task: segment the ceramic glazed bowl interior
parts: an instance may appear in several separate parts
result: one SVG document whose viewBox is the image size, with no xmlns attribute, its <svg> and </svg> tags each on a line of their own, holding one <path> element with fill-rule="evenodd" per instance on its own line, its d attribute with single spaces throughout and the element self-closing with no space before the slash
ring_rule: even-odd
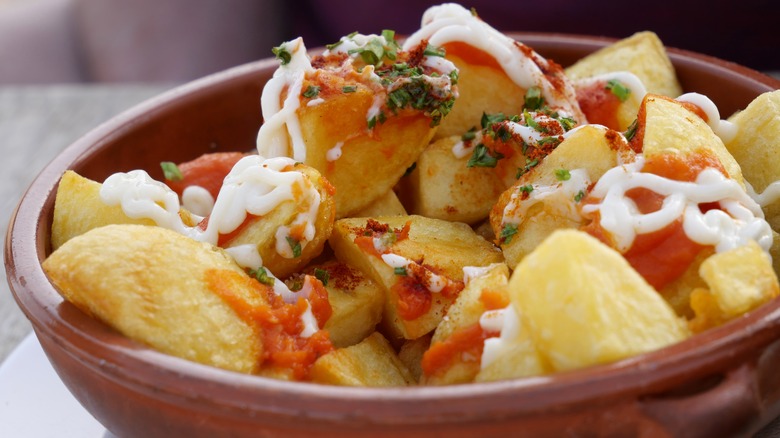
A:
<svg viewBox="0 0 780 438">
<path fill-rule="evenodd" d="M 441 387 L 388 388 L 350 388 L 278 381 L 220 370 L 161 354 L 127 339 L 63 301 L 42 272 L 40 263 L 50 251 L 49 236 L 56 185 L 63 170 L 71 169 L 100 182 L 113 172 L 143 168 L 159 179 L 159 161 L 186 161 L 206 152 L 251 150 L 261 121 L 259 94 L 277 66 L 276 60 L 265 60 L 232 69 L 181 87 L 146 102 L 101 125 L 65 150 L 39 175 L 18 206 L 7 235 L 5 257 L 9 282 L 18 303 L 32 323 L 36 334 L 55 369 L 73 394 L 101 423 L 118 436 L 482 436 L 498 435 L 513 436 L 605 435 L 612 436 L 716 436 L 751 433 L 780 413 L 780 378 L 775 371 L 780 363 L 780 304 L 777 300 L 735 321 L 659 351 L 607 365 L 541 377 L 502 382 Z M 714 99 L 724 117 L 745 106 L 758 94 L 780 87 L 777 81 L 749 69 L 701 55 L 670 49 L 670 55 L 685 91 L 697 91 Z M 564 66 L 610 42 L 604 39 L 552 34 L 512 34 L 516 38 Z"/>
</svg>

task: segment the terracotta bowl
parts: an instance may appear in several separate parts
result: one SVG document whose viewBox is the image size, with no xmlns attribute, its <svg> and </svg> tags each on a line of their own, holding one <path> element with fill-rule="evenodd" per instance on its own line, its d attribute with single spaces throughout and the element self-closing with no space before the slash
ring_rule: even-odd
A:
<svg viewBox="0 0 780 438">
<path fill-rule="evenodd" d="M 36 335 L 54 367 L 71 392 L 108 430 L 119 436 L 236 436 L 509 436 L 677 436 L 706 437 L 751 434 L 780 413 L 780 299 L 770 303 L 745 316 L 668 348 L 608 365 L 542 377 L 492 383 L 434 387 L 368 389 L 285 382 L 224 371 L 164 355 L 129 340 L 62 300 L 42 271 L 40 263 L 47 256 L 55 190 L 60 175 L 68 168 L 100 182 L 112 172 L 143 168 L 154 172 L 160 161 L 184 161 L 210 151 L 251 150 L 260 122 L 260 91 L 278 64 L 266 59 L 210 76 L 151 99 L 96 128 L 64 151 L 43 170 L 22 199 L 11 221 L 4 250 L 9 282 L 18 304 L 32 322 Z M 710 95 L 725 116 L 745 106 L 758 94 L 780 87 L 780 82 L 738 65 L 693 53 L 669 49 L 684 89 Z M 566 65 L 606 44 L 611 40 L 555 34 L 512 34 L 546 56 Z"/>
</svg>

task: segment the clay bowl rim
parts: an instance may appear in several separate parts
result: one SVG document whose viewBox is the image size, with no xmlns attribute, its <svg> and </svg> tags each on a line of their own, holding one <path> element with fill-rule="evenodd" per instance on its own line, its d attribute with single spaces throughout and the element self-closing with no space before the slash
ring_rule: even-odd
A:
<svg viewBox="0 0 780 438">
<path fill-rule="evenodd" d="M 533 413 L 545 409 L 577 406 L 608 394 L 613 397 L 636 396 L 663 392 L 685 383 L 689 377 L 728 372 L 744 362 L 754 350 L 761 349 L 780 336 L 780 300 L 776 300 L 738 319 L 663 349 L 617 362 L 546 376 L 496 382 L 434 387 L 386 388 L 353 388 L 284 381 L 221 370 L 163 354 L 137 344 L 65 303 L 46 278 L 39 264 L 47 253 L 48 233 L 54 190 L 62 172 L 88 159 L 100 148 L 134 127 L 198 98 L 197 92 L 216 93 L 245 78 L 276 67 L 276 60 L 266 59 L 230 69 L 178 87 L 133 107 L 92 130 L 67 148 L 40 172 L 20 201 L 9 222 L 4 255 L 9 284 L 17 303 L 33 324 L 36 334 L 53 339 L 59 348 L 80 359 L 86 367 L 137 391 L 155 390 L 157 397 L 172 398 L 193 410 L 207 410 L 215 406 L 238 414 L 247 411 L 299 418 L 302 399 L 318 401 L 321 410 L 305 414 L 311 418 L 331 419 L 343 413 L 347 405 L 356 419 L 370 410 L 370 422 L 401 421 L 410 424 L 421 421 L 463 421 L 480 415 L 489 399 L 491 416 L 505 416 Z M 780 81 L 745 67 L 705 55 L 668 47 L 672 63 L 689 63 L 716 70 L 721 75 L 749 80 L 768 90 L 780 88 Z M 616 40 L 609 38 L 550 33 L 511 33 L 507 33 L 533 47 L 535 42 L 569 45 L 575 49 L 593 50 Z M 399 418 L 394 406 L 414 404 L 419 415 Z M 275 404 L 266 404 L 260 395 L 274 397 Z M 363 410 L 367 404 L 377 409 Z"/>
</svg>

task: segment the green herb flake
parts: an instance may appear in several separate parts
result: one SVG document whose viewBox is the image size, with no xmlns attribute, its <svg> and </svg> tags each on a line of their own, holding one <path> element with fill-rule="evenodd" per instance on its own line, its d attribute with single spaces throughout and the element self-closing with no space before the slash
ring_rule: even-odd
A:
<svg viewBox="0 0 780 438">
<path fill-rule="evenodd" d="M 318 86 L 309 85 L 306 90 L 302 93 L 303 97 L 308 98 L 312 98 L 317 97 L 320 91 L 320 87 Z"/>
<path fill-rule="evenodd" d="M 342 88 L 342 92 L 345 93 L 353 93 L 357 91 L 357 86 L 355 85 L 349 85 L 347 86 L 343 86 Z"/>
<path fill-rule="evenodd" d="M 523 192 L 521 193 L 526 193 L 530 194 L 534 189 L 533 185 L 529 184 L 526 185 L 518 187 L 518 191 Z"/>
<path fill-rule="evenodd" d="M 300 242 L 296 239 L 290 236 L 286 236 L 285 238 L 292 251 L 293 255 L 294 258 L 298 258 L 300 257 L 302 252 L 302 248 Z"/>
<path fill-rule="evenodd" d="M 483 144 L 481 143 L 476 146 L 474 151 L 467 164 L 467 168 L 476 167 L 488 167 L 492 168 L 496 167 L 498 160 L 504 157 L 502 154 L 498 153 L 494 156 L 490 154 L 489 149 Z"/>
<path fill-rule="evenodd" d="M 622 83 L 615 79 L 613 79 L 608 81 L 605 88 L 610 91 L 621 101 L 619 102 L 625 102 L 629 97 L 632 91 Z"/>
<path fill-rule="evenodd" d="M 273 287 L 275 282 L 275 277 L 270 276 L 265 268 L 261 266 L 256 270 L 250 270 L 249 275 L 254 278 L 262 284 Z"/>
<path fill-rule="evenodd" d="M 175 163 L 166 161 L 160 163 L 165 179 L 169 181 L 179 181 L 183 180 L 183 175 L 178 167 Z"/>
<path fill-rule="evenodd" d="M 576 126 L 576 121 L 573 119 L 569 117 L 561 117 L 557 119 L 565 131 L 569 131 L 570 130 L 574 127 Z"/>
<path fill-rule="evenodd" d="M 540 125 L 536 121 L 533 117 L 528 111 L 524 110 L 523 114 L 523 118 L 525 122 L 526 126 L 527 126 L 539 132 L 543 133 L 547 132 L 547 129 Z"/>
<path fill-rule="evenodd" d="M 424 51 L 424 56 L 431 57 L 443 57 L 447 54 L 446 53 L 444 48 L 435 46 L 428 44 L 425 50 Z"/>
<path fill-rule="evenodd" d="M 322 282 L 323 286 L 327 286 L 328 285 L 329 277 L 329 273 L 327 270 L 319 268 L 315 268 L 314 271 L 314 276 L 319 280 Z"/>
<path fill-rule="evenodd" d="M 481 125 L 482 129 L 486 129 L 490 128 L 493 124 L 501 122 L 507 120 L 507 117 L 502 113 L 491 114 L 483 113 L 481 120 Z"/>
<path fill-rule="evenodd" d="M 402 266 L 403 267 L 395 267 L 394 270 L 394 274 L 398 276 L 406 276 L 408 275 L 407 268 Z"/>
<path fill-rule="evenodd" d="M 503 227 L 500 233 L 499 238 L 501 244 L 509 244 L 514 236 L 518 232 L 518 228 L 516 224 L 507 223 Z"/>
<path fill-rule="evenodd" d="M 523 167 L 518 168 L 518 170 L 515 177 L 518 179 L 533 168 L 534 167 L 539 164 L 539 160 L 537 159 L 530 160 L 526 157 L 526 165 Z"/>
<path fill-rule="evenodd" d="M 639 120 L 635 119 L 628 128 L 626 132 L 625 133 L 625 137 L 627 141 L 631 141 L 634 137 L 636 134 L 638 126 L 638 121 Z"/>
<path fill-rule="evenodd" d="M 581 190 L 575 195 L 574 200 L 575 202 L 579 203 L 585 196 L 585 192 L 582 190 Z"/>
<path fill-rule="evenodd" d="M 525 104 L 524 108 L 529 111 L 533 111 L 541 109 L 543 105 L 544 100 L 541 94 L 541 87 L 533 86 L 528 89 L 525 95 Z"/>
<path fill-rule="evenodd" d="M 476 137 L 476 128 L 471 128 L 470 130 L 465 133 L 461 136 L 461 140 L 465 142 L 474 140 Z"/>
<path fill-rule="evenodd" d="M 570 180 L 571 176 L 571 174 L 569 170 L 565 169 L 557 169 L 554 171 L 556 178 L 560 181 L 566 181 Z"/>
<path fill-rule="evenodd" d="M 332 50 L 336 48 L 342 44 L 343 42 L 343 40 L 339 40 L 338 42 L 330 44 L 327 44 L 326 47 L 327 50 Z"/>
<path fill-rule="evenodd" d="M 291 62 L 292 54 L 283 46 L 273 47 L 272 52 L 281 63 L 281 65 L 286 65 Z"/>
</svg>

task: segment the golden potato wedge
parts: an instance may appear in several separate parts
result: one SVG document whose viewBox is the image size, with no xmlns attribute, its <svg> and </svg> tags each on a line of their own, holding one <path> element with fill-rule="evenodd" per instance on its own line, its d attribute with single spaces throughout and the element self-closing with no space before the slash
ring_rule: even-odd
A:
<svg viewBox="0 0 780 438">
<path fill-rule="evenodd" d="M 509 271 L 505 263 L 497 263 L 481 269 L 477 275 L 469 281 L 448 310 L 446 316 L 438 325 L 431 340 L 431 347 L 435 348 L 437 344 L 444 343 L 457 331 L 479 324 L 480 318 L 485 311 L 506 307 L 509 302 L 507 287 L 509 275 Z M 458 352 L 449 363 L 423 374 L 421 384 L 440 385 L 471 382 L 480 370 L 480 359 L 482 348 L 481 342 L 473 355 L 471 351 Z M 499 301 L 498 306 L 485 307 L 487 300 L 482 300 L 483 294 L 488 295 L 495 295 L 491 298 L 494 302 Z"/>
<path fill-rule="evenodd" d="M 307 242 L 301 242 L 296 239 L 280 244 L 291 247 L 292 257 L 281 254 L 278 249 L 277 230 L 283 226 L 292 227 L 297 216 L 310 208 L 309 200 L 302 196 L 282 202 L 266 215 L 249 217 L 239 229 L 227 236 L 221 236 L 219 246 L 229 248 L 249 244 L 255 244 L 264 264 L 276 277 L 283 278 L 303 269 L 306 264 L 321 253 L 331 232 L 335 216 L 335 206 L 332 188 L 327 180 L 315 169 L 297 162 L 288 172 L 300 172 L 304 177 L 302 181 L 303 187 L 298 187 L 297 193 L 305 192 L 310 187 L 315 188 L 319 196 L 319 207 L 314 225 L 315 231 L 314 238 Z M 297 244 L 301 247 L 292 248 Z"/>
<path fill-rule="evenodd" d="M 633 154 L 626 143 L 617 132 L 592 126 L 584 126 L 571 134 L 538 165 L 525 174 L 511 187 L 502 194 L 490 213 L 491 224 L 509 266 L 514 266 L 556 229 L 567 228 L 577 228 L 584 222 L 575 206 L 586 193 L 590 182 L 595 182 L 608 170 L 622 161 L 630 161 Z M 562 180 L 568 174 L 569 180 Z M 578 177 L 574 170 L 581 172 Z"/>
<path fill-rule="evenodd" d="M 226 369 L 248 373 L 257 371 L 264 349 L 260 332 L 242 318 L 215 290 L 216 285 L 227 286 L 235 297 L 251 305 L 266 305 L 265 297 L 252 284 L 259 284 L 248 277 L 232 258 L 216 247 L 196 241 L 170 230 L 151 226 L 120 224 L 100 227 L 68 240 L 43 262 L 43 269 L 61 294 L 77 307 L 98 318 L 128 337 L 151 346 L 159 351 L 194 361 Z"/>
<path fill-rule="evenodd" d="M 500 336 L 486 339 L 483 349 L 481 368 L 474 378 L 474 382 L 483 382 L 526 377 L 545 374 L 553 371 L 552 366 L 540 355 L 531 332 L 522 316 L 518 314 L 518 309 L 514 306 L 510 306 L 502 312 L 503 326 Z"/>
<path fill-rule="evenodd" d="M 661 348 L 687 338 L 690 334 L 686 325 L 663 299 L 626 261 L 620 254 L 584 232 L 573 230 L 557 230 L 518 264 L 509 281 L 509 291 L 512 303 L 526 322 L 540 355 L 557 371 L 573 369 L 617 360 Z"/>
<path fill-rule="evenodd" d="M 421 364 L 423 356 L 430 346 L 431 339 L 431 335 L 429 334 L 416 339 L 409 340 L 405 340 L 399 349 L 398 354 L 399 359 L 404 363 L 411 373 L 415 380 L 415 382 L 420 382 L 422 375 L 422 366 Z"/>
<path fill-rule="evenodd" d="M 491 114 L 495 113 L 516 114 L 522 112 L 526 90 L 514 83 L 499 65 L 488 54 L 462 43 L 451 43 L 444 46 L 448 59 L 456 65 L 459 71 L 459 95 L 451 111 L 443 121 L 435 135 L 435 139 L 461 135 L 473 127 L 478 127 L 483 113 Z M 489 59 L 489 62 L 479 62 L 480 59 Z"/>
<path fill-rule="evenodd" d="M 311 371 L 312 381 L 317 383 L 346 386 L 370 386 L 374 387 L 395 386 L 406 386 L 415 384 L 415 379 L 388 342 L 381 334 L 375 332 L 358 344 L 349 347 L 338 349 L 319 358 L 314 364 Z"/>
<path fill-rule="evenodd" d="M 386 194 L 382 195 L 373 202 L 365 207 L 357 211 L 352 215 L 355 217 L 367 217 L 390 216 L 396 215 L 401 216 L 406 216 L 407 212 L 394 190 L 389 190 Z"/>
<path fill-rule="evenodd" d="M 373 104 L 375 97 L 367 88 L 362 87 L 353 93 L 336 95 L 317 105 L 302 107 L 299 111 L 302 136 L 307 148 L 305 163 L 319 170 L 336 188 L 336 214 L 338 218 L 350 216 L 388 193 L 428 144 L 437 128 L 431 127 L 431 120 L 420 112 L 402 112 L 369 130 L 367 126 L 366 115 Z M 339 148 L 340 154 L 339 158 L 329 160 L 334 148 Z"/>
<path fill-rule="evenodd" d="M 745 178 L 757 193 L 762 193 L 773 183 L 780 180 L 780 90 L 762 94 L 755 99 L 742 111 L 730 118 L 737 128 L 736 136 L 725 145 L 741 167 Z M 767 198 L 762 204 L 768 221 L 774 230 L 780 230 L 780 203 Z"/>
<path fill-rule="evenodd" d="M 463 266 L 484 266 L 504 260 L 499 251 L 490 243 L 478 236 L 467 225 L 422 217 L 413 215 L 404 217 L 352 218 L 337 221 L 329 241 L 338 259 L 359 269 L 384 288 L 386 295 L 383 320 L 380 326 L 388 338 L 414 339 L 424 335 L 436 327 L 462 285 Z M 433 292 L 426 286 L 438 282 L 445 285 L 440 292 Z M 398 260 L 409 264 L 405 267 L 390 265 Z M 383 251 L 378 253 L 375 245 L 384 246 Z M 383 254 L 390 262 L 384 261 Z"/>
<path fill-rule="evenodd" d="M 692 329 L 697 332 L 717 325 L 754 309 L 780 294 L 780 287 L 769 256 L 752 240 L 748 245 L 712 255 L 702 263 L 699 271 L 706 284 L 708 289 L 701 288 L 697 289 L 697 297 L 692 299 L 692 305 L 696 316 L 691 322 Z"/>
<path fill-rule="evenodd" d="M 648 159 L 658 155 L 671 154 L 686 156 L 696 152 L 707 151 L 720 161 L 729 177 L 743 184 L 742 172 L 739 165 L 720 139 L 700 116 L 688 109 L 680 102 L 661 96 L 647 94 L 645 98 L 639 113 L 639 119 L 636 137 L 641 140 L 643 154 Z"/>
<path fill-rule="evenodd" d="M 566 75 L 574 80 L 617 71 L 628 71 L 637 76 L 644 84 L 648 92 L 663 95 L 674 98 L 682 94 L 682 89 L 677 79 L 675 70 L 666 52 L 664 45 L 655 33 L 647 31 L 643 31 L 616 42 L 585 57 L 565 69 Z"/>
<path fill-rule="evenodd" d="M 472 224 L 486 218 L 497 199 L 516 179 L 517 168 L 526 163 L 519 146 L 511 148 L 509 144 L 503 150 L 507 154 L 496 163 L 495 167 L 468 167 L 471 154 L 460 157 L 453 152 L 453 147 L 462 141 L 460 136 L 452 136 L 439 139 L 428 146 L 418 159 L 416 168 L 409 176 L 404 186 L 410 198 L 412 213 L 433 218 Z"/>
<path fill-rule="evenodd" d="M 332 261 L 320 265 L 316 265 L 307 270 L 319 278 L 324 279 L 323 283 L 328 292 L 328 299 L 332 308 L 332 314 L 323 328 L 329 333 L 330 339 L 335 347 L 340 348 L 357 344 L 371 334 L 381 319 L 383 306 L 385 301 L 384 290 L 378 285 L 368 278 L 359 270 L 341 262 Z"/>
<path fill-rule="evenodd" d="M 83 177 L 68 169 L 62 176 L 57 189 L 51 235 L 52 248 L 57 249 L 67 241 L 94 228 L 110 224 L 128 224 L 155 225 L 151 219 L 134 219 L 127 216 L 123 211 L 121 206 L 109 206 L 101 201 L 100 194 L 101 183 Z M 187 211 L 182 209 L 179 214 L 186 225 L 195 226 L 195 221 Z"/>
</svg>

